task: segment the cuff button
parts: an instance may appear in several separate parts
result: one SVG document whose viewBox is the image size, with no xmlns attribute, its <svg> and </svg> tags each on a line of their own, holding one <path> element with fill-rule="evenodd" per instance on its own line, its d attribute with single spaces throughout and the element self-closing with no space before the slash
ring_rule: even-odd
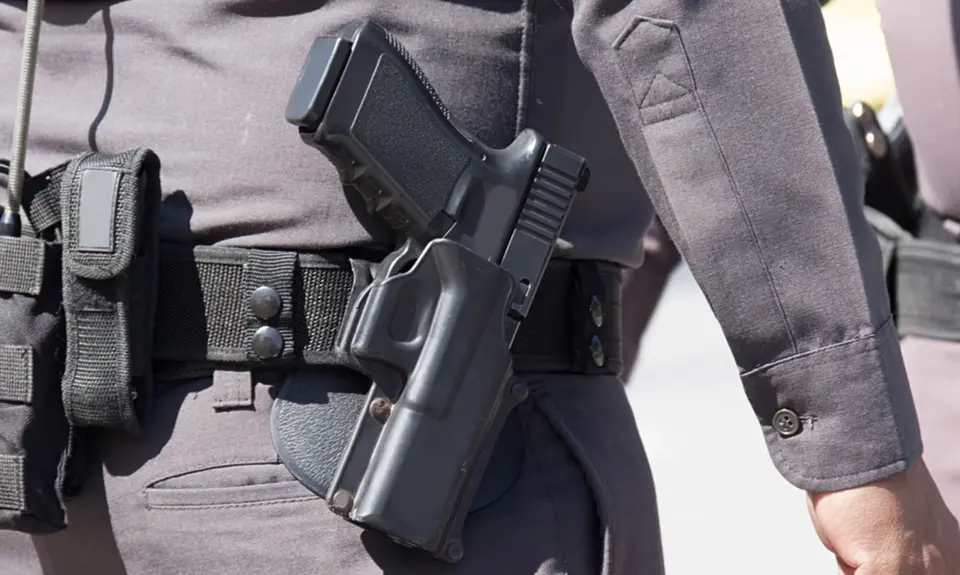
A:
<svg viewBox="0 0 960 575">
<path fill-rule="evenodd" d="M 793 411 L 789 409 L 780 409 L 773 415 L 773 426 L 779 435 L 784 438 L 796 435 L 800 430 L 800 420 L 798 415 Z"/>
</svg>

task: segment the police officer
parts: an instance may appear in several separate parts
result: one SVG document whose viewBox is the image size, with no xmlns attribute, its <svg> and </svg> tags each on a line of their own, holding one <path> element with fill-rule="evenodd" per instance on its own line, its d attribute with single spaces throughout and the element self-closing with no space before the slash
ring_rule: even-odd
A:
<svg viewBox="0 0 960 575">
<path fill-rule="evenodd" d="M 955 314 L 957 291 L 960 286 L 960 269 L 956 265 L 960 235 L 960 174 L 952 148 L 960 135 L 960 76 L 958 48 L 956 43 L 957 25 L 955 15 L 960 3 L 953 1 L 910 3 L 894 0 L 879 0 L 878 5 L 906 125 L 914 148 L 919 188 L 924 207 L 918 234 L 920 239 L 938 244 L 949 254 L 953 254 L 953 265 L 923 271 L 932 289 L 949 302 L 942 316 L 943 330 L 937 333 L 925 332 L 914 317 L 908 317 L 902 349 L 911 383 L 925 443 L 928 464 L 950 509 L 960 515 L 960 459 L 956 445 L 960 424 L 960 392 L 956 385 L 960 371 L 960 319 Z M 899 298 L 912 295 L 900 292 Z M 930 303 L 938 300 L 927 296 Z"/>
<path fill-rule="evenodd" d="M 557 255 L 568 260 L 603 260 L 631 268 L 639 261 L 639 238 L 652 216 L 650 198 L 698 280 L 724 329 L 776 466 L 786 479 L 807 493 L 816 529 L 847 573 L 956 573 L 958 532 L 922 462 L 919 431 L 881 276 L 877 245 L 859 207 L 862 184 L 842 118 L 822 20 L 816 2 L 637 0 L 405 2 L 229 0 L 214 3 L 129 1 L 50 4 L 43 32 L 27 166 L 33 173 L 86 149 L 149 146 L 162 157 L 165 198 L 161 233 L 165 242 L 313 252 L 392 244 L 393 237 L 341 187 L 336 173 L 293 135 L 279 117 L 309 41 L 363 17 L 378 20 L 408 47 L 460 122 L 485 142 L 503 147 L 523 125 L 537 128 L 552 140 L 585 154 L 597 173 L 627 157 L 648 191 L 595 182 L 567 223 Z M 562 373 L 523 373 L 534 390 L 520 408 L 525 467 L 507 492 L 469 517 L 465 536 L 468 553 L 457 566 L 446 565 L 340 520 L 280 464 L 269 436 L 270 408 L 283 385 L 308 374 L 206 372 L 189 365 L 158 391 L 143 438 L 104 431 L 99 439 L 101 461 L 70 508 L 70 528 L 47 538 L 5 534 L 0 549 L 6 573 L 567 573 L 654 574 L 663 572 L 653 484 L 616 366 L 593 347 L 594 367 Z M 582 111 L 624 142 L 616 160 L 594 157 L 560 114 L 566 92 L 545 89 L 580 75 L 589 69 L 606 106 Z M 15 86 L 23 5 L 0 4 L 0 85 Z M 3 132 L 10 133 L 14 101 L 9 91 L 0 104 Z M 556 63 L 571 46 L 584 67 L 572 72 Z M 723 432 L 723 417 L 690 423 L 705 433 Z M 616 307 L 615 294 L 598 303 Z"/>
</svg>

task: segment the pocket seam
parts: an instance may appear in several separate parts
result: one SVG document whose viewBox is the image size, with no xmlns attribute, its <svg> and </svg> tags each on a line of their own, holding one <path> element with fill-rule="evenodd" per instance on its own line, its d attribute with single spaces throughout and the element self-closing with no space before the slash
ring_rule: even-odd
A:
<svg viewBox="0 0 960 575">
<path fill-rule="evenodd" d="M 217 461 L 206 463 L 200 467 L 193 467 L 172 472 L 168 470 L 164 472 L 155 474 L 148 479 L 144 485 L 144 489 L 166 489 L 163 487 L 156 487 L 157 484 L 169 480 L 223 468 L 232 467 L 263 465 L 283 465 L 277 457 L 265 462 L 262 458 L 257 460 L 244 459 Z"/>
<path fill-rule="evenodd" d="M 150 496 L 150 492 L 146 492 L 146 508 L 149 510 L 165 510 L 169 511 L 182 510 L 203 510 L 235 508 L 260 507 L 265 506 L 312 501 L 319 501 L 320 497 L 305 496 L 293 497 L 263 501 L 255 501 L 239 503 L 181 503 L 177 504 L 167 503 L 151 503 L 151 499 L 156 498 Z"/>
<path fill-rule="evenodd" d="M 150 510 L 172 510 L 237 508 L 320 500 L 318 496 L 310 492 L 296 479 L 269 483 L 239 486 L 199 488 L 163 488 L 147 487 L 142 489 L 146 508 Z M 240 500 L 225 500 L 224 495 L 240 496 Z M 243 499 L 245 493 L 247 500 Z"/>
</svg>

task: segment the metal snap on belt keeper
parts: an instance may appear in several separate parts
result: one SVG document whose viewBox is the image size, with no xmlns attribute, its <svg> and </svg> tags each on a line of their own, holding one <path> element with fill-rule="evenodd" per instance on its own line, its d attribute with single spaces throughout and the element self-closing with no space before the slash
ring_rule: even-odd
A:
<svg viewBox="0 0 960 575">
<path fill-rule="evenodd" d="M 252 337 L 251 345 L 254 352 L 260 359 L 272 359 L 278 357 L 284 348 L 284 340 L 281 333 L 275 328 L 270 326 L 262 326 L 256 330 Z"/>
<path fill-rule="evenodd" d="M 277 316 L 280 312 L 282 301 L 277 291 L 268 286 L 262 286 L 257 288 L 251 293 L 250 300 L 250 304 L 251 310 L 257 318 L 264 320 L 268 320 Z"/>
</svg>

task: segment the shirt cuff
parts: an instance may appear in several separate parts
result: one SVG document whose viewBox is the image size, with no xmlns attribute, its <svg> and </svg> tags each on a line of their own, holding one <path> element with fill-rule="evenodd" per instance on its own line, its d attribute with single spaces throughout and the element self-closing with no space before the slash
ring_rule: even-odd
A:
<svg viewBox="0 0 960 575">
<path fill-rule="evenodd" d="M 908 469 L 922 454 L 922 444 L 918 423 L 893 321 L 888 319 L 880 329 L 871 335 L 797 355 L 753 370 L 741 376 L 749 400 L 761 424 L 769 452 L 777 469 L 787 481 L 801 489 L 812 492 L 838 491 L 878 481 Z"/>
</svg>

